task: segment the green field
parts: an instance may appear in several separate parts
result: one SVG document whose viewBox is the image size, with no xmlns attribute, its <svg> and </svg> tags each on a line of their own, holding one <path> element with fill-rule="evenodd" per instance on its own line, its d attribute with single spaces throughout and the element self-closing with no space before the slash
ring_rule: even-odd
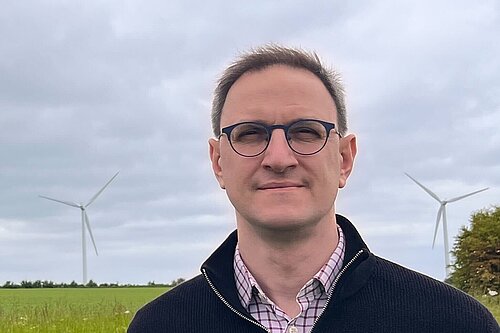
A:
<svg viewBox="0 0 500 333">
<path fill-rule="evenodd" d="M 114 333 L 125 332 L 128 325 L 137 309 L 147 302 L 165 292 L 168 288 L 90 288 L 58 289 L 0 289 L 0 332 L 5 333 L 43 332 L 52 333 L 80 333 L 84 332 L 95 333 Z M 477 297 L 482 303 L 486 305 L 495 316 L 498 322 L 500 318 L 500 297 Z"/>
<path fill-rule="evenodd" d="M 77 333 L 90 332 L 88 333 L 126 332 L 126 329 L 134 314 L 142 305 L 165 292 L 168 288 L 88 288 L 58 289 L 0 289 L 0 332 L 5 333 L 38 332 Z"/>
<path fill-rule="evenodd" d="M 484 305 L 488 308 L 495 318 L 496 318 L 497 322 L 500 322 L 500 296 L 491 297 L 489 296 L 477 296 L 476 299 L 478 300 Z"/>
</svg>

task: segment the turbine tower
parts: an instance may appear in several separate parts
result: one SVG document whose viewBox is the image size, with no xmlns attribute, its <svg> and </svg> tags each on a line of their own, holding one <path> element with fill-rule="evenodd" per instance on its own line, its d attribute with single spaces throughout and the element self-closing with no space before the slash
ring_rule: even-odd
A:
<svg viewBox="0 0 500 333">
<path fill-rule="evenodd" d="M 97 247 L 92 233 L 88 216 L 86 212 L 86 208 L 91 205 L 104 190 L 115 178 L 118 175 L 119 171 L 85 204 L 66 201 L 56 199 L 40 195 L 39 197 L 57 202 L 80 209 L 81 211 L 82 237 L 82 250 L 83 272 L 83 285 L 87 284 L 87 264 L 86 241 L 86 237 L 85 226 L 87 229 L 93 244 L 97 256 L 98 254 Z"/>
<path fill-rule="evenodd" d="M 440 206 L 437 215 L 433 240 L 432 248 L 434 248 L 439 223 L 442 216 L 443 222 L 444 250 L 445 252 L 445 263 L 446 277 L 448 277 L 450 273 L 450 266 L 448 232 L 447 228 L 446 205 L 448 204 L 465 198 L 486 190 L 490 188 L 485 188 L 463 195 L 450 199 L 445 200 L 441 200 L 436 194 L 408 174 L 406 172 L 405 175 L 415 182 L 419 186 L 432 197 L 440 203 Z"/>
</svg>

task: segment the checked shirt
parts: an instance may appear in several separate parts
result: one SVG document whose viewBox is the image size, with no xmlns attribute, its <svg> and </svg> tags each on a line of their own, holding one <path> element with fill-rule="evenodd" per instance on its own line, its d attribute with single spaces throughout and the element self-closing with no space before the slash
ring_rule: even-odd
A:
<svg viewBox="0 0 500 333">
<path fill-rule="evenodd" d="M 345 242 L 342 230 L 338 225 L 339 243 L 329 259 L 321 269 L 316 273 L 312 279 L 307 282 L 299 292 L 296 299 L 302 311 L 296 317 L 291 318 L 270 299 L 264 293 L 253 276 L 247 268 L 241 257 L 238 246 L 236 246 L 234 258 L 234 266 L 236 285 L 240 302 L 255 319 L 267 328 L 272 333 L 309 333 L 313 325 L 324 309 L 328 296 L 332 290 L 332 285 L 342 266 L 344 255 Z"/>
</svg>

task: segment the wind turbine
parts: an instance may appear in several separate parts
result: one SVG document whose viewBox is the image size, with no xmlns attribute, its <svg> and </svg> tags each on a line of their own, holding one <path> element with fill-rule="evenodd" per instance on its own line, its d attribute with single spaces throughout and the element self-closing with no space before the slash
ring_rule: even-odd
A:
<svg viewBox="0 0 500 333">
<path fill-rule="evenodd" d="M 438 211 L 437 216 L 434 234 L 432 248 L 434 248 L 439 223 L 442 216 L 443 222 L 443 228 L 444 244 L 446 277 L 448 277 L 450 273 L 450 260 L 449 255 L 448 232 L 447 227 L 446 208 L 446 204 L 454 202 L 460 200 L 478 193 L 486 190 L 490 188 L 485 188 L 463 195 L 450 199 L 445 200 L 441 200 L 436 194 L 408 174 L 406 172 L 405 175 L 415 182 L 419 186 L 432 197 L 440 203 L 440 207 Z"/>
<path fill-rule="evenodd" d="M 119 170 L 89 201 L 85 204 L 66 201 L 56 199 L 40 195 L 39 197 L 57 202 L 80 209 L 81 210 L 82 236 L 82 250 L 83 272 L 83 284 L 87 284 L 87 264 L 86 241 L 85 226 L 87 229 L 93 244 L 97 256 L 98 254 L 97 247 L 92 233 L 88 216 L 86 212 L 86 208 L 91 205 L 104 190 L 115 178 L 119 174 Z"/>
</svg>

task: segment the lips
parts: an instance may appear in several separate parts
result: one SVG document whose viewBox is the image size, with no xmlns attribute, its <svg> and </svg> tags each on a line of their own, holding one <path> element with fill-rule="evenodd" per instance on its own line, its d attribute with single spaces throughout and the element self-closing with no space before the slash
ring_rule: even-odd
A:
<svg viewBox="0 0 500 333">
<path fill-rule="evenodd" d="M 257 190 L 271 190 L 288 189 L 299 188 L 304 187 L 304 185 L 300 183 L 292 182 L 271 182 L 260 185 Z"/>
</svg>

